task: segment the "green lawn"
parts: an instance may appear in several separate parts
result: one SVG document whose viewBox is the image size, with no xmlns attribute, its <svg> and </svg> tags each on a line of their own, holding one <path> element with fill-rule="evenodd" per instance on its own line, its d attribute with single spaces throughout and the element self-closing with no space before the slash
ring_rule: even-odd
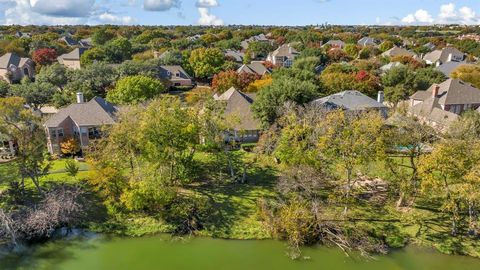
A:
<svg viewBox="0 0 480 270">
<path fill-rule="evenodd" d="M 59 159 L 51 162 L 51 167 L 48 175 L 41 177 L 40 181 L 42 186 L 47 186 L 54 183 L 74 183 L 78 181 L 87 177 L 89 169 L 87 164 L 83 162 L 78 163 L 80 171 L 79 171 L 78 175 L 74 178 L 68 175 L 65 171 L 65 159 Z M 17 180 L 20 178 L 19 174 L 14 162 L 0 164 L 0 191 L 7 189 L 10 181 Z M 33 188 L 33 183 L 27 179 L 25 183 L 27 188 Z"/>
</svg>

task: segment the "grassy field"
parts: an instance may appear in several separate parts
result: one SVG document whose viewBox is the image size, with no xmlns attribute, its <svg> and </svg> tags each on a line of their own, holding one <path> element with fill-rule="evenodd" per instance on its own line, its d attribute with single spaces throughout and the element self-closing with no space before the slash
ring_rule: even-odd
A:
<svg viewBox="0 0 480 270">
<path fill-rule="evenodd" d="M 231 239 L 263 239 L 271 237 L 257 217 L 257 201 L 261 198 L 270 198 L 278 196 L 274 188 L 278 173 L 278 168 L 267 162 L 259 162 L 254 155 L 241 151 L 236 151 L 237 158 L 241 158 L 247 165 L 247 174 L 246 183 L 231 183 L 223 181 L 212 183 L 194 183 L 184 188 L 189 192 L 193 192 L 208 198 L 214 207 L 211 220 L 199 234 L 203 236 Z M 480 241 L 467 237 L 454 237 L 450 235 L 450 221 L 448 216 L 436 210 L 438 206 L 433 201 L 417 200 L 413 207 L 406 209 L 396 209 L 394 200 L 388 200 L 386 204 L 374 206 L 360 202 L 351 207 L 350 214 L 356 218 L 354 222 L 368 228 L 378 236 L 384 238 L 389 245 L 395 247 L 401 247 L 408 243 L 413 243 L 437 248 L 441 252 L 449 254 L 464 254 L 480 258 Z M 100 217 L 98 221 L 87 224 L 88 228 L 93 231 L 132 236 L 138 236 L 172 231 L 172 227 L 162 221 L 159 217 L 143 214 L 133 214 L 111 217 L 107 217 L 106 210 L 100 207 L 91 211 Z M 81 172 L 75 179 L 65 173 L 65 160 L 57 160 L 52 163 L 52 167 L 49 174 L 41 178 L 42 186 L 48 186 L 54 183 L 74 183 L 86 178 L 88 173 L 88 166 L 84 163 L 79 163 Z M 18 177 L 12 164 L 0 164 L 0 190 L 7 188 L 9 181 Z M 376 172 L 369 176 L 381 176 L 385 175 L 383 164 L 372 164 L 369 169 Z M 205 154 L 198 154 L 196 158 L 207 163 L 211 163 L 213 156 Z M 32 182 L 27 180 L 27 188 L 33 188 Z M 101 205 L 101 201 L 97 201 L 97 205 Z"/>
<path fill-rule="evenodd" d="M 78 163 L 79 167 L 79 171 L 78 175 L 74 178 L 68 175 L 65 171 L 65 159 L 58 160 L 51 161 L 51 167 L 48 174 L 41 177 L 40 181 L 42 186 L 48 186 L 54 183 L 74 183 L 78 181 L 87 177 L 89 168 L 87 164 L 83 162 Z M 14 162 L 4 163 L 0 164 L 0 191 L 7 189 L 10 181 L 21 179 Z M 33 184 L 28 178 L 25 182 L 27 188 L 33 188 Z"/>
</svg>

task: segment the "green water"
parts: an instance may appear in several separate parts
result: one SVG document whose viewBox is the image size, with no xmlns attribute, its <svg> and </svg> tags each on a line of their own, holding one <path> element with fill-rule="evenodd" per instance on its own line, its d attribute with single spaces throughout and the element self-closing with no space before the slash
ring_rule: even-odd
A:
<svg viewBox="0 0 480 270">
<path fill-rule="evenodd" d="M 468 269 L 480 269 L 480 260 L 466 257 L 442 255 L 433 251 L 412 247 L 369 261 L 359 258 L 354 259 L 348 258 L 337 249 L 329 248 L 309 248 L 304 251 L 304 256 L 309 256 L 308 260 L 292 261 L 285 254 L 286 249 L 283 243 L 274 241 L 233 241 L 204 238 L 195 238 L 181 241 L 177 240 L 173 241 L 166 237 L 157 237 L 134 238 L 120 239 L 122 238 L 58 241 L 54 241 L 32 249 L 31 254 L 18 257 L 11 256 L 0 259 L 0 269 L 53 269 L 83 270 L 110 269 L 114 270 L 133 269 L 175 269 L 218 270 L 225 269 L 232 270 L 243 269 L 281 270 L 312 269 L 348 269 L 382 270 L 411 269 L 434 270 L 453 269 L 457 270 Z"/>
</svg>

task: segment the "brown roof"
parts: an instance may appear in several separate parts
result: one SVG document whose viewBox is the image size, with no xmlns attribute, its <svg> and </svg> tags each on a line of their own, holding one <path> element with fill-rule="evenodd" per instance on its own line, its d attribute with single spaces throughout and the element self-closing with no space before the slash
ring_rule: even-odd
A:
<svg viewBox="0 0 480 270">
<path fill-rule="evenodd" d="M 456 114 L 448 111 L 443 110 L 439 102 L 439 98 L 435 98 L 431 97 L 423 102 L 409 108 L 409 112 L 414 115 L 428 122 L 434 122 L 442 128 L 446 128 L 460 116 Z"/>
<path fill-rule="evenodd" d="M 417 55 L 416 54 L 403 48 L 401 48 L 396 46 L 384 52 L 382 55 L 383 56 L 393 57 L 398 56 L 409 56 L 413 57 Z"/>
<path fill-rule="evenodd" d="M 215 94 L 214 99 L 218 101 L 221 101 L 226 103 L 224 114 L 228 117 L 235 117 L 239 119 L 239 123 L 234 126 L 235 130 L 260 130 L 260 122 L 255 118 L 253 113 L 251 109 L 251 106 L 254 101 L 255 95 L 250 94 L 248 95 L 239 91 L 232 87 L 223 94 L 219 96 Z"/>
</svg>

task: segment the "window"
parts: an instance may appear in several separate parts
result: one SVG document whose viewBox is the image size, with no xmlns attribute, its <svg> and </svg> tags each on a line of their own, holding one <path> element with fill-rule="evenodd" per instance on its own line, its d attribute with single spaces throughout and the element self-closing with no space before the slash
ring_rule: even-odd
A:
<svg viewBox="0 0 480 270">
<path fill-rule="evenodd" d="M 57 128 L 56 133 L 57 136 L 59 137 L 63 137 L 64 136 L 64 132 L 63 128 Z"/>
<path fill-rule="evenodd" d="M 100 130 L 95 127 L 91 127 L 93 128 L 88 128 L 88 135 L 90 139 L 93 139 L 100 138 L 101 134 Z"/>
<path fill-rule="evenodd" d="M 25 76 L 29 76 L 29 72 L 28 68 L 24 68 L 24 74 Z"/>
<path fill-rule="evenodd" d="M 180 77 L 180 73 L 177 72 L 175 75 L 176 77 Z"/>
</svg>

